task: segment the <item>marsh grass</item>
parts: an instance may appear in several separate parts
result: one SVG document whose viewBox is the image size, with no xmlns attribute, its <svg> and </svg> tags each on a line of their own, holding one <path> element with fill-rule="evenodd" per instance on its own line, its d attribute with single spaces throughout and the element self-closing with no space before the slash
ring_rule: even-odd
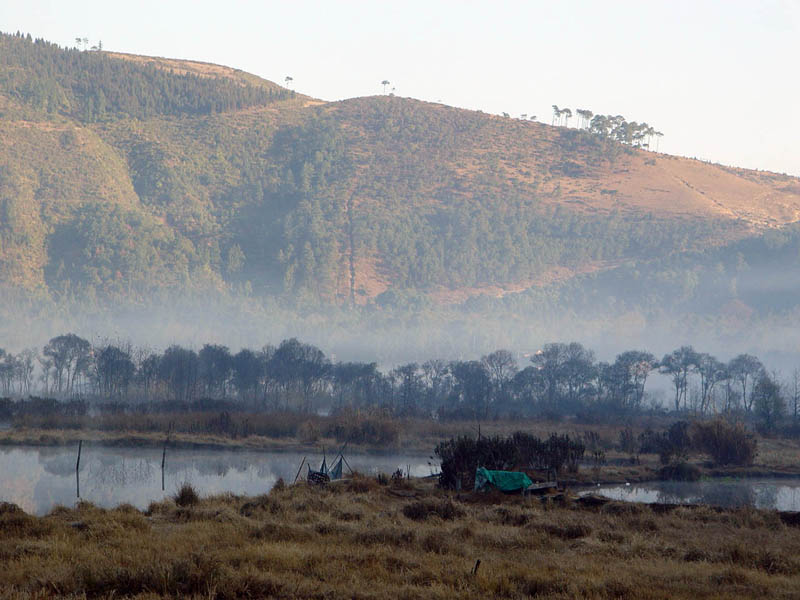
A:
<svg viewBox="0 0 800 600">
<path fill-rule="evenodd" d="M 329 598 L 572 598 L 577 597 L 610 598 L 794 597 L 800 587 L 800 536 L 777 513 L 750 509 L 725 510 L 702 507 L 657 507 L 610 502 L 591 508 L 573 500 L 561 502 L 491 494 L 448 494 L 425 482 L 412 482 L 411 498 L 371 478 L 358 476 L 354 480 L 321 488 L 288 485 L 256 497 L 225 495 L 206 497 L 181 506 L 172 498 L 153 504 L 143 513 L 126 504 L 110 511 L 87 503 L 57 508 L 45 517 L 32 517 L 10 504 L 0 504 L 0 598 L 82 597 Z M 469 574 L 478 558 L 483 562 L 477 575 Z"/>
</svg>

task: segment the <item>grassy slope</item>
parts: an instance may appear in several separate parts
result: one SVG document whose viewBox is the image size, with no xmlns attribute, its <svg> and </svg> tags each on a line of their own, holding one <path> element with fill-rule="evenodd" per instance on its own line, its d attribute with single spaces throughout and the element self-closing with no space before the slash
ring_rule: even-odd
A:
<svg viewBox="0 0 800 600">
<path fill-rule="evenodd" d="M 437 173 L 422 180 L 411 179 L 433 197 L 443 188 L 453 186 L 467 197 L 482 189 L 510 186 L 532 193 L 540 192 L 544 201 L 588 212 L 628 211 L 657 213 L 668 217 L 689 216 L 741 219 L 754 225 L 781 225 L 800 219 L 800 189 L 797 178 L 771 173 L 729 168 L 696 160 L 643 151 L 621 152 L 612 161 L 604 147 L 593 148 L 590 137 L 577 130 L 491 115 L 408 99 L 366 97 L 330 104 L 327 109 L 346 125 L 349 142 L 363 169 L 372 169 L 377 179 L 390 162 L 401 173 L 418 175 L 421 168 L 417 153 L 434 159 Z M 391 136 L 374 134 L 388 111 L 398 126 Z M 445 140 L 437 134 L 441 131 L 455 132 Z M 405 105 L 392 111 L 385 107 L 393 104 Z M 359 149 L 360 144 L 369 148 L 369 153 Z"/>
<path fill-rule="evenodd" d="M 747 509 L 719 511 L 708 507 L 660 509 L 612 502 L 593 509 L 571 501 L 524 499 L 518 496 L 450 495 L 421 483 L 395 489 L 379 486 L 374 480 L 361 478 L 319 491 L 302 484 L 253 498 L 224 496 L 208 498 L 181 507 L 169 500 L 154 505 L 144 514 L 128 506 L 106 511 L 84 503 L 74 509 L 59 508 L 42 518 L 28 516 L 11 505 L 0 505 L 0 597 L 28 598 L 76 595 L 90 597 L 133 596 L 138 597 L 427 598 L 576 598 L 688 598 L 795 597 L 800 581 L 800 542 L 795 529 L 774 512 Z M 469 574 L 477 559 L 482 560 L 477 575 Z"/>
</svg>

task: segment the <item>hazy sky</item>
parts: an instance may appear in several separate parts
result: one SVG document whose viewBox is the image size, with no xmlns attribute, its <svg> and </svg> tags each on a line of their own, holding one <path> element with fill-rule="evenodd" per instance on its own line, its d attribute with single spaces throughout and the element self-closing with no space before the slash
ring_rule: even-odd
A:
<svg viewBox="0 0 800 600">
<path fill-rule="evenodd" d="M 534 114 L 549 124 L 553 105 L 625 115 L 630 120 L 645 121 L 665 133 L 660 150 L 724 163 L 800 175 L 800 119 L 792 113 L 800 95 L 796 61 L 800 53 L 800 0 L 684 1 L 437 2 L 433 1 L 364 2 L 149 0 L 123 2 L 104 0 L 1 0 L 0 31 L 23 31 L 71 47 L 77 35 L 116 51 L 195 59 L 234 66 L 280 83 L 289 74 L 297 91 L 328 100 L 381 93 L 380 81 L 389 79 L 397 94 L 495 113 Z"/>
</svg>

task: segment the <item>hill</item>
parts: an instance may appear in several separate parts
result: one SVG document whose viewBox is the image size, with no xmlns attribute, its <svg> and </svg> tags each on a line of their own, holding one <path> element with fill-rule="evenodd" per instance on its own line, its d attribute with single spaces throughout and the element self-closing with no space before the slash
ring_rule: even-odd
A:
<svg viewBox="0 0 800 600">
<path fill-rule="evenodd" d="M 676 305 L 671 298 L 649 296 L 644 286 L 722 267 L 719 286 L 728 290 L 725 302 L 741 301 L 731 284 L 751 258 L 767 265 L 776 247 L 769 236 L 780 231 L 783 261 L 797 261 L 785 247 L 794 247 L 800 208 L 800 180 L 778 174 L 737 169 L 653 152 L 583 129 L 558 127 L 393 96 L 356 98 L 339 102 L 321 102 L 233 68 L 189 61 L 67 49 L 25 36 L 1 35 L 0 40 L 0 279 L 3 292 L 58 306 L 68 302 L 97 307 L 126 303 L 145 307 L 167 294 L 273 299 L 290 307 L 365 306 L 371 310 L 455 304 L 470 312 L 479 298 L 507 298 L 502 310 L 520 314 L 546 304 L 575 306 L 612 291 L 603 281 L 643 282 L 626 296 L 627 305 L 643 311 Z M 696 310 L 692 286 L 680 310 Z"/>
</svg>

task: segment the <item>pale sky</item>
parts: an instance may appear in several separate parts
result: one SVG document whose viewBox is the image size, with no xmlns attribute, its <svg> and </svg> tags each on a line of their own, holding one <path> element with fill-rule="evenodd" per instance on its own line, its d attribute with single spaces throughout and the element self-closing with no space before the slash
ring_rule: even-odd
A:
<svg viewBox="0 0 800 600">
<path fill-rule="evenodd" d="M 533 114 L 550 124 L 552 105 L 623 115 L 630 120 L 645 121 L 664 133 L 660 150 L 732 165 L 800 175 L 800 119 L 792 113 L 800 98 L 797 60 L 800 55 L 800 0 L 690 1 L 679 0 L 504 2 L 371 1 L 367 2 L 148 0 L 0 0 L 0 31 L 21 31 L 72 47 L 75 37 L 86 37 L 108 50 L 209 61 L 239 68 L 280 83 L 291 75 L 295 90 L 327 101 L 381 93 L 381 80 L 388 79 L 398 94 L 492 113 Z"/>
</svg>

